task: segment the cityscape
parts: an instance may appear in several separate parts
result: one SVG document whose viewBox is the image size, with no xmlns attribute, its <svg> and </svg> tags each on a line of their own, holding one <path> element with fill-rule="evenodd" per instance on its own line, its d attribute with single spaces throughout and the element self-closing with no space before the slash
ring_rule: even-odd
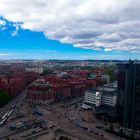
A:
<svg viewBox="0 0 140 140">
<path fill-rule="evenodd" d="M 140 2 L 137 0 L 105 0 L 76 0 L 27 0 L 0 0 L 0 140 L 140 140 L 140 48 L 140 27 Z"/>
</svg>

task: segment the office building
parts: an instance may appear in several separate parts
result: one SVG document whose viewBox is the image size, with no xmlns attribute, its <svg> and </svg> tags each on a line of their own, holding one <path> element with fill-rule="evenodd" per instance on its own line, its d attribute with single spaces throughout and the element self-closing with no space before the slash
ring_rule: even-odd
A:
<svg viewBox="0 0 140 140">
<path fill-rule="evenodd" d="M 140 129 L 140 63 L 132 61 L 127 62 L 129 63 L 118 64 L 118 90 L 121 90 L 123 94 L 122 95 L 120 98 L 120 104 L 118 107 L 119 120 L 123 127 L 131 129 Z"/>
<path fill-rule="evenodd" d="M 30 67 L 25 69 L 27 73 L 28 72 L 32 72 L 40 74 L 44 73 L 43 72 L 43 68 L 41 67 Z"/>
<path fill-rule="evenodd" d="M 95 89 L 90 89 L 86 91 L 85 90 L 84 99 L 84 103 L 87 104 L 92 105 L 96 107 L 103 106 L 111 107 L 115 107 L 117 103 L 117 90 L 116 83 L 111 83 L 113 84 L 107 84 L 101 87 L 99 87 Z"/>
</svg>

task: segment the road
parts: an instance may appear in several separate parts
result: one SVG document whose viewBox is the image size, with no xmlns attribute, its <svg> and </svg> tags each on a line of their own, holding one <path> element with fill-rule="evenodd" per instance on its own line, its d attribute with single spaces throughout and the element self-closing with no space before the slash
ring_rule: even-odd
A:
<svg viewBox="0 0 140 140">
<path fill-rule="evenodd" d="M 53 121 L 60 127 L 67 131 L 71 133 L 77 137 L 78 134 L 80 140 L 83 138 L 87 140 L 101 140 L 101 136 L 100 138 L 99 134 L 98 135 L 90 132 L 79 127 L 69 121 L 68 118 L 65 118 L 65 110 L 63 108 L 59 108 L 55 107 L 57 108 L 52 112 L 48 118 L 48 120 Z M 106 138 L 106 139 L 111 140 L 123 140 L 122 138 L 115 136 L 111 134 L 107 133 L 102 130 L 96 129 L 97 128 L 93 129 L 97 132 L 105 136 L 105 138 L 102 137 L 102 140 Z M 75 129 L 76 133 L 72 132 L 73 129 L 74 131 Z M 81 124 L 81 119 L 80 122 Z"/>
<path fill-rule="evenodd" d="M 14 105 L 16 105 L 16 107 L 19 107 L 22 102 L 26 96 L 26 90 L 22 91 L 21 93 L 19 93 L 17 97 L 16 97 L 6 105 L 1 108 L 0 109 L 0 117 L 2 115 L 9 109 Z"/>
<path fill-rule="evenodd" d="M 99 139 L 98 136 L 96 136 L 87 132 L 81 128 L 78 127 L 68 121 L 64 116 L 64 110 L 59 109 L 59 111 L 57 111 L 57 110 L 52 113 L 48 118 L 50 121 L 54 121 L 57 125 L 70 133 L 72 133 L 76 138 L 78 134 L 80 140 L 84 138 L 84 140 L 86 139 L 87 140 L 97 140 Z M 71 131 L 74 130 L 76 131 L 76 133 Z M 59 117 L 60 116 L 62 117 Z"/>
<path fill-rule="evenodd" d="M 43 109 L 44 107 L 44 110 L 48 108 L 50 108 L 53 110 L 48 112 L 51 112 L 47 114 L 47 113 L 40 117 L 36 117 L 36 119 L 41 119 L 45 121 L 52 122 L 53 122 L 54 126 L 55 124 L 57 128 L 63 128 L 64 132 L 69 135 L 76 138 L 76 139 L 83 140 L 120 140 L 120 138 L 118 137 L 105 132 L 97 129 L 95 127 L 96 132 L 98 132 L 98 134 L 93 133 L 86 130 L 69 121 L 65 114 L 66 114 L 67 111 L 65 110 L 73 110 L 73 105 L 67 108 L 63 108 L 58 105 L 59 104 L 56 104 L 45 107 L 37 106 L 38 109 Z M 32 110 L 28 105 L 28 103 L 24 102 L 23 101 L 26 96 L 26 91 L 24 91 L 20 94 L 6 106 L 0 109 L 0 111 L 3 111 L 8 109 L 12 107 L 10 106 L 16 105 L 16 109 L 18 108 L 23 111 L 24 110 L 30 111 Z M 10 122 L 11 123 L 9 118 L 9 122 L 6 122 L 8 123 L 1 129 L 0 127 L 0 134 L 1 132 L 2 131 L 7 133 L 9 131 L 8 126 L 9 128 L 10 124 L 8 124 Z M 21 138 L 20 135 L 24 133 L 27 133 L 28 131 L 23 131 L 25 132 L 20 132 L 16 134 L 15 134 L 11 136 L 17 139 L 15 140 L 22 139 L 24 140 L 24 138 Z M 72 116 L 79 118 L 77 122 L 78 123 L 82 124 L 82 120 L 80 120 L 79 115 L 76 111 L 76 116 Z M 30 114 L 29 116 L 28 112 L 26 117 L 29 118 Z M 101 134 L 105 136 L 105 138 L 100 136 L 102 135 Z M 21 107 L 23 107 L 22 102 L 24 105 L 24 109 Z M 13 122 L 15 123 L 16 121 L 14 120 Z M 29 130 L 29 131 L 33 131 L 31 130 L 33 129 Z M 62 104 L 60 103 L 59 103 L 60 105 Z M 68 117 L 68 114 L 67 115 Z"/>
</svg>

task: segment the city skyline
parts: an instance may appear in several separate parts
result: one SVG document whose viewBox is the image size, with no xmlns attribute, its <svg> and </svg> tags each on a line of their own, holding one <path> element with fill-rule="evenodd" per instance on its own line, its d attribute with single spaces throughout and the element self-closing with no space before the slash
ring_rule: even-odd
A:
<svg viewBox="0 0 140 140">
<path fill-rule="evenodd" d="M 48 60 L 52 59 L 65 60 L 84 60 L 88 59 L 101 60 L 121 60 L 136 59 L 140 59 L 140 50 L 139 46 L 140 42 L 139 35 L 140 20 L 139 13 L 140 3 L 135 0 L 124 0 L 123 2 L 120 0 L 109 0 L 105 2 L 102 0 L 99 1 L 95 0 L 84 1 L 84 0 L 73 1 L 67 0 L 58 1 L 42 0 L 31 0 L 24 2 L 20 0 L 14 0 L 10 1 L 8 0 L 1 0 L 0 3 L 0 60 L 30 59 L 41 60 Z"/>
</svg>

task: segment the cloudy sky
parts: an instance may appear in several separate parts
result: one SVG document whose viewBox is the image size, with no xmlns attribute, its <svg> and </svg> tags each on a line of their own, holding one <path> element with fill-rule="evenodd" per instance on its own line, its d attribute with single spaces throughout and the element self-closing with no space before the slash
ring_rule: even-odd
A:
<svg viewBox="0 0 140 140">
<path fill-rule="evenodd" d="M 131 59 L 140 59 L 140 0 L 0 0 L 0 59 Z"/>
</svg>

